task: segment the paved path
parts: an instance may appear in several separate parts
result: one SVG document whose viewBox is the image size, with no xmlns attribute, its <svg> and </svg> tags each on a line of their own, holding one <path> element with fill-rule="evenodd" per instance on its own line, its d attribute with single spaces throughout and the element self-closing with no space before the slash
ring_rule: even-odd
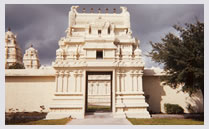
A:
<svg viewBox="0 0 209 129">
<path fill-rule="evenodd" d="M 75 119 L 71 120 L 68 124 L 67 122 L 67 125 L 131 125 L 131 123 L 125 118 L 114 118 L 112 117 L 112 113 L 95 113 L 93 114 L 89 114 L 85 116 L 85 119 Z"/>
</svg>

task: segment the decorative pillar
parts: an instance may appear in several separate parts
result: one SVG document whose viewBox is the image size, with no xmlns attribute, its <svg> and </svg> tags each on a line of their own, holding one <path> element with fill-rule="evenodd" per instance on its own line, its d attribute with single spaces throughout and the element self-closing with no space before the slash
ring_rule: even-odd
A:
<svg viewBox="0 0 209 129">
<path fill-rule="evenodd" d="M 136 87 L 136 91 L 139 91 L 139 75 L 137 73 L 136 77 L 137 83 Z"/>
<path fill-rule="evenodd" d="M 55 73 L 56 77 L 55 75 L 56 79 L 56 92 L 58 92 L 58 83 L 59 71 L 56 71 L 56 75 Z"/>
<path fill-rule="evenodd" d="M 77 85 L 77 92 L 80 92 L 81 89 L 80 82 L 81 84 L 80 79 L 80 74 L 78 72 L 76 77 Z"/>
<path fill-rule="evenodd" d="M 135 82 L 134 91 L 138 91 L 138 84 L 139 86 L 138 79 L 138 75 L 136 74 L 135 73 L 134 78 Z"/>
<path fill-rule="evenodd" d="M 65 84 L 64 88 L 64 92 L 68 92 L 69 86 L 69 80 L 68 82 L 69 78 L 69 71 L 66 71 L 65 74 L 65 81 L 64 79 Z"/>
<path fill-rule="evenodd" d="M 80 78 L 80 91 L 81 93 L 83 89 L 82 88 L 82 77 L 83 75 L 81 73 Z"/>
<path fill-rule="evenodd" d="M 67 71 L 64 71 L 63 76 L 63 91 L 61 92 L 66 92 L 67 86 Z"/>
<path fill-rule="evenodd" d="M 127 91 L 126 90 L 125 79 L 125 75 L 126 77 L 125 73 L 121 76 L 123 76 L 123 92 Z"/>
<path fill-rule="evenodd" d="M 121 71 L 117 70 L 117 86 L 116 91 L 119 92 L 120 92 L 120 76 L 119 72 Z"/>
<path fill-rule="evenodd" d="M 125 87 L 125 78 L 126 74 L 125 76 L 125 71 L 124 69 L 121 73 L 122 79 L 121 81 L 122 85 L 121 83 L 122 87 L 121 91 L 122 89 L 122 92 L 125 92 L 126 88 Z"/>
<path fill-rule="evenodd" d="M 80 92 L 82 92 L 82 83 L 83 71 L 80 71 L 80 82 L 79 80 L 80 84 Z"/>
<path fill-rule="evenodd" d="M 62 83 L 61 88 L 61 92 L 65 91 L 64 90 L 64 71 L 62 71 L 61 74 L 61 81 Z"/>
<path fill-rule="evenodd" d="M 118 82 L 116 85 L 116 81 L 114 80 L 118 80 L 116 78 L 117 74 L 115 73 L 118 71 L 114 70 L 113 71 L 112 80 L 113 78 L 112 83 L 112 88 L 110 88 L 111 86 L 111 82 L 107 83 L 109 84 L 109 92 L 112 93 L 112 101 L 111 99 L 112 105 L 112 109 L 113 113 L 115 113 L 116 107 L 116 89 L 117 91 L 116 86 L 117 84 L 118 86 Z"/>
<path fill-rule="evenodd" d="M 120 77 L 120 89 L 122 93 L 123 91 L 123 84 L 124 86 L 123 81 L 123 76 L 121 72 Z"/>
<path fill-rule="evenodd" d="M 77 92 L 77 71 L 75 71 L 74 74 L 75 80 L 74 91 Z"/>
<path fill-rule="evenodd" d="M 131 91 L 134 91 L 134 74 L 132 72 L 131 76 L 132 84 Z"/>
<path fill-rule="evenodd" d="M 138 91 L 143 92 L 142 83 L 142 75 L 138 75 Z"/>
<path fill-rule="evenodd" d="M 61 92 L 62 88 L 62 83 L 63 85 L 62 79 L 62 75 L 63 77 L 61 70 L 58 75 L 58 81 L 57 88 L 57 92 Z"/>
</svg>

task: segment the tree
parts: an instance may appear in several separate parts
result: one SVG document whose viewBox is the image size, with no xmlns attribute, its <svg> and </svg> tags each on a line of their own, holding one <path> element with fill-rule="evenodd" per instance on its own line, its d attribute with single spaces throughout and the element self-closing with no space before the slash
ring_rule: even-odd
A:
<svg viewBox="0 0 209 129">
<path fill-rule="evenodd" d="M 197 21 L 193 24 L 190 24 L 186 23 L 184 27 L 176 25 L 172 26 L 179 32 L 178 34 L 168 33 L 165 37 L 161 39 L 161 42 L 157 42 L 157 43 L 150 42 L 152 47 L 152 51 L 149 54 L 153 61 L 157 62 L 164 65 L 164 69 L 168 76 L 165 76 L 161 79 L 164 80 L 166 84 L 169 84 L 172 88 L 176 88 L 181 85 L 182 86 L 182 90 L 191 94 L 196 92 L 199 90 L 201 90 L 204 97 L 204 23 L 199 22 L 201 21 Z"/>
<path fill-rule="evenodd" d="M 25 69 L 24 65 L 17 63 L 16 63 L 12 64 L 12 65 L 7 68 L 9 69 Z"/>
</svg>

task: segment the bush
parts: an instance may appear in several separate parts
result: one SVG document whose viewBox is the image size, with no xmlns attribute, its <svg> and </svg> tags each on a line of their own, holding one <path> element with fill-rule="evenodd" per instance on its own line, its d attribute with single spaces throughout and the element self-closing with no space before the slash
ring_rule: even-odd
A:
<svg viewBox="0 0 209 129">
<path fill-rule="evenodd" d="M 195 107 L 190 104 L 188 104 L 187 107 L 186 107 L 190 114 L 191 113 L 197 113 L 197 109 L 195 109 Z"/>
<path fill-rule="evenodd" d="M 171 114 L 180 114 L 184 113 L 184 109 L 180 106 L 176 104 L 170 104 L 166 103 L 165 105 L 164 103 L 164 108 L 166 113 Z"/>
<path fill-rule="evenodd" d="M 17 63 L 16 63 L 12 64 L 12 65 L 7 68 L 9 69 L 25 69 L 24 65 Z"/>
<path fill-rule="evenodd" d="M 5 116 L 5 123 L 6 125 L 9 124 L 25 123 L 27 122 L 41 120 L 45 118 L 46 118 L 47 113 L 45 112 L 15 112 L 7 113 L 6 111 Z"/>
</svg>

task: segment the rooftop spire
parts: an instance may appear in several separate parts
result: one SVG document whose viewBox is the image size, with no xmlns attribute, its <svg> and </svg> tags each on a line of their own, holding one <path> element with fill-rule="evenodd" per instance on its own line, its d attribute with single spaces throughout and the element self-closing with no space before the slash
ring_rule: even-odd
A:
<svg viewBox="0 0 209 129">
<path fill-rule="evenodd" d="M 12 28 L 8 27 L 8 31 L 11 31 L 11 29 Z"/>
<path fill-rule="evenodd" d="M 84 14 L 86 10 L 84 7 L 82 11 Z"/>
<path fill-rule="evenodd" d="M 94 9 L 92 7 L 90 12 L 93 13 Z"/>
<path fill-rule="evenodd" d="M 113 12 L 116 13 L 116 8 L 115 9 L 114 7 Z"/>
<path fill-rule="evenodd" d="M 98 12 L 101 13 L 101 9 L 99 7 Z"/>
<path fill-rule="evenodd" d="M 108 13 L 108 8 L 106 8 L 106 13 Z"/>
</svg>

